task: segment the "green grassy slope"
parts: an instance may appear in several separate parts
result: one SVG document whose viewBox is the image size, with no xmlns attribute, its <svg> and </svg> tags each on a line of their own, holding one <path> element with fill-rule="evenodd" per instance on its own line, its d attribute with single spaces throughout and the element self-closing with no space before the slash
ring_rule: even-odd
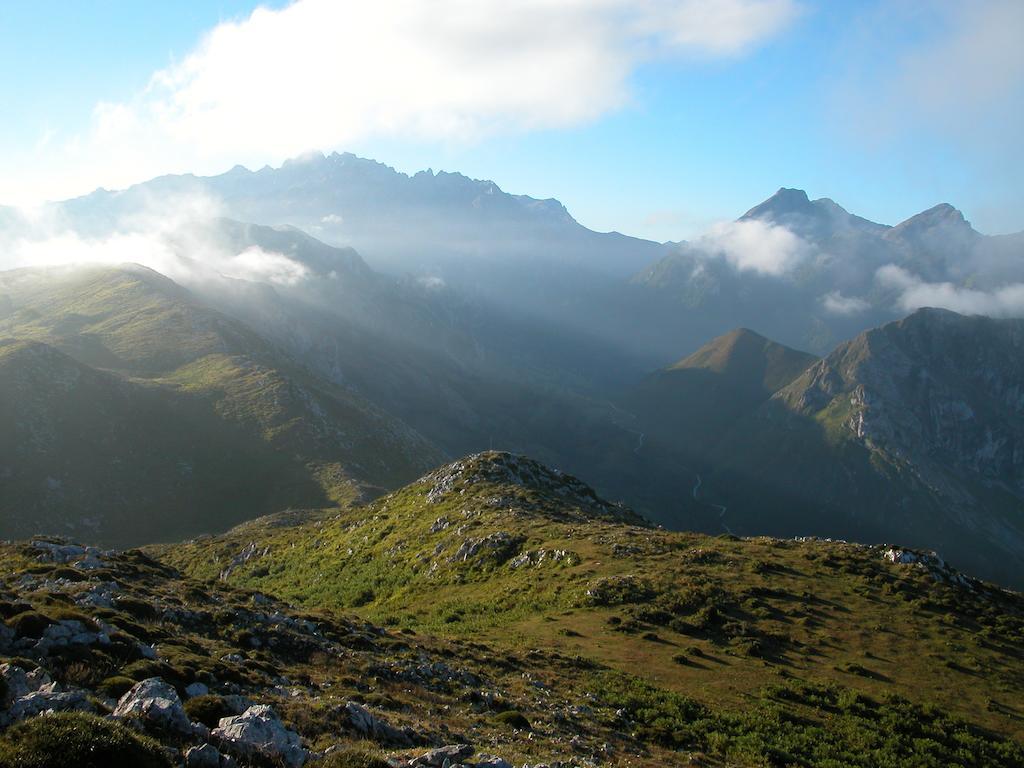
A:
<svg viewBox="0 0 1024 768">
<path fill-rule="evenodd" d="M 7 344 L 0 363 L 1 411 L 9 427 L 0 434 L 0 453 L 11 490 L 4 494 L 0 536 L 57 531 L 107 543 L 132 544 L 221 530 L 247 518 L 293 506 L 321 507 L 367 498 L 406 482 L 440 459 L 441 454 L 415 432 L 348 390 L 312 376 L 242 325 L 207 308 L 170 280 L 142 267 L 54 269 L 0 273 L 0 293 L 6 300 L 0 319 L 0 337 L 34 344 Z"/>
<path fill-rule="evenodd" d="M 833 736 L 843 744 L 821 747 L 835 758 L 864 738 L 865 755 L 835 764 L 870 764 L 868 732 L 846 720 L 852 702 L 865 702 L 866 710 L 906 699 L 908 706 L 956 715 L 1005 738 L 1024 739 L 1024 655 L 1024 598 L 980 582 L 966 581 L 937 565 L 888 562 L 884 548 L 823 541 L 719 538 L 652 529 L 623 508 L 601 502 L 585 485 L 520 457 L 491 453 L 466 458 L 367 506 L 324 518 L 253 521 L 221 537 L 155 549 L 157 556 L 195 576 L 263 590 L 310 607 L 351 610 L 386 625 L 483 642 L 502 649 L 542 648 L 582 659 L 608 671 L 592 682 L 607 698 L 631 703 L 653 740 L 732 756 L 741 764 L 790 764 L 767 757 L 772 749 L 795 750 L 790 738 L 826 745 Z M 761 713 L 767 695 L 782 743 L 750 723 L 736 727 L 753 739 L 747 755 L 731 725 L 698 725 L 702 712 Z M 822 764 L 798 750 L 791 764 Z M 811 736 L 810 727 L 841 728 L 830 736 Z M 707 730 L 722 730 L 717 748 Z M 259 553 L 242 563 L 245 550 Z"/>
</svg>

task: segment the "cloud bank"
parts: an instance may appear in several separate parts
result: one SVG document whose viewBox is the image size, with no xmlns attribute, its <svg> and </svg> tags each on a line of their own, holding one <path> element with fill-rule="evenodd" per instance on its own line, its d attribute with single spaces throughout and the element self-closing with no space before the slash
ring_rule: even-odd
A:
<svg viewBox="0 0 1024 768">
<path fill-rule="evenodd" d="M 950 282 L 926 282 L 902 267 L 890 264 L 879 269 L 876 274 L 877 281 L 884 287 L 898 291 L 897 306 L 904 311 L 912 311 L 924 307 L 934 307 L 947 309 L 963 314 L 977 314 L 995 317 L 1024 317 L 1024 283 L 1012 283 L 987 291 L 965 288 Z"/>
<path fill-rule="evenodd" d="M 840 290 L 834 290 L 824 295 L 821 300 L 824 309 L 831 314 L 842 316 L 851 316 L 868 310 L 871 306 L 870 302 L 862 298 L 853 296 L 845 296 Z"/>
<path fill-rule="evenodd" d="M 738 272 L 753 272 L 763 275 L 779 277 L 789 273 L 802 263 L 812 252 L 811 246 L 799 236 L 786 227 L 757 219 L 750 219 L 718 224 L 692 245 L 707 257 L 721 257 Z"/>
<path fill-rule="evenodd" d="M 80 193 L 99 184 L 114 188 L 165 172 L 211 172 L 235 164 L 276 163 L 311 149 L 332 149 L 372 135 L 418 140 L 471 141 L 489 134 L 569 127 L 595 119 L 630 102 L 630 75 L 650 59 L 739 56 L 778 34 L 799 15 L 797 0 L 479 0 L 392 0 L 384 3 L 299 0 L 279 10 L 259 8 L 246 19 L 219 24 L 182 60 L 153 75 L 147 87 L 131 99 L 97 104 L 89 133 L 63 142 L 52 136 L 44 149 L 20 164 L 26 179 L 53 157 L 52 175 L 78 187 L 61 194 Z"/>
<path fill-rule="evenodd" d="M 148 267 L 176 281 L 189 284 L 215 278 L 239 279 L 279 286 L 295 286 L 312 276 L 308 267 L 285 254 L 252 246 L 243 248 L 233 247 L 211 227 L 211 221 L 220 211 L 216 202 L 200 195 L 154 201 L 152 209 L 124 218 L 114 230 L 100 235 L 87 234 L 44 211 L 21 232 L 7 235 L 0 229 L 0 271 L 28 267 L 47 267 L 94 264 L 116 265 L 134 263 Z"/>
</svg>

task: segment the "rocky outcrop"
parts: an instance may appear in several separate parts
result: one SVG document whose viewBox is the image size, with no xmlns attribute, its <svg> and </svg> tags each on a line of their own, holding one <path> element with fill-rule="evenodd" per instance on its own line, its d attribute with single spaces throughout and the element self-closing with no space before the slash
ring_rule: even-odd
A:
<svg viewBox="0 0 1024 768">
<path fill-rule="evenodd" d="M 574 476 L 546 466 L 529 458 L 505 452 L 490 451 L 472 455 L 447 465 L 421 478 L 417 483 L 427 485 L 426 496 L 429 503 L 436 504 L 452 497 L 460 496 L 473 486 L 482 483 L 517 487 L 537 491 L 555 498 L 562 505 L 576 508 L 587 517 L 596 517 L 643 524 L 644 520 L 622 505 L 611 503 L 603 499 L 588 485 Z M 510 503 L 521 509 L 529 510 L 531 506 L 523 504 L 521 499 L 508 499 L 500 506 L 506 506 Z M 442 524 L 443 518 L 434 525 Z"/>
<path fill-rule="evenodd" d="M 191 723 L 174 688 L 159 678 L 149 678 L 138 683 L 122 696 L 113 713 L 114 717 L 138 721 L 147 727 L 162 732 L 189 736 L 192 732 Z"/>
<path fill-rule="evenodd" d="M 303 746 L 299 735 L 285 727 L 272 707 L 265 705 L 255 705 L 246 710 L 242 715 L 221 719 L 218 727 L 211 732 L 211 740 L 220 745 L 221 749 L 234 755 L 243 760 L 262 759 L 291 768 L 299 768 L 309 759 L 309 753 Z"/>
<path fill-rule="evenodd" d="M 515 555 L 523 539 L 512 535 L 505 531 L 498 531 L 480 538 L 469 538 L 463 541 L 451 559 L 452 562 L 466 562 L 470 560 L 500 564 Z"/>
</svg>

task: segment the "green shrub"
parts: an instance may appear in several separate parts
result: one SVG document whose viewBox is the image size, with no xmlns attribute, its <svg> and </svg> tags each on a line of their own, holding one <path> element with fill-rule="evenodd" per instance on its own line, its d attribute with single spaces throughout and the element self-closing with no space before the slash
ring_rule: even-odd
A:
<svg viewBox="0 0 1024 768">
<path fill-rule="evenodd" d="M 101 694 L 110 698 L 118 699 L 122 696 L 135 685 L 136 681 L 129 677 L 119 675 L 106 678 L 97 686 L 97 691 Z"/>
<path fill-rule="evenodd" d="M 158 742 L 138 734 L 126 726 L 94 715 L 81 713 L 60 713 L 39 716 L 15 725 L 0 736 L 0 768 L 54 768 L 58 765 L 71 766 L 75 768 L 170 768 L 170 763 Z M 55 762 L 55 756 L 60 756 L 59 762 Z"/>
<path fill-rule="evenodd" d="M 143 620 L 151 620 L 157 618 L 157 611 L 151 604 L 144 601 L 129 597 L 120 597 L 115 600 L 115 604 L 118 609 L 130 615 L 136 619 Z"/>
<path fill-rule="evenodd" d="M 88 628 L 95 628 L 96 626 L 92 617 L 72 608 L 60 607 L 56 607 L 47 611 L 49 616 L 55 621 L 78 621 Z"/>
<path fill-rule="evenodd" d="M 493 722 L 500 724 L 506 725 L 519 730 L 531 730 L 532 726 L 528 720 L 520 711 L 510 710 L 495 715 L 491 718 Z"/>
<path fill-rule="evenodd" d="M 123 675 L 131 678 L 136 681 L 140 681 L 154 677 L 159 677 L 172 684 L 176 685 L 182 683 L 185 679 L 183 672 L 166 662 L 158 660 L 140 660 L 127 665 L 122 671 Z"/>
<path fill-rule="evenodd" d="M 333 751 L 317 764 L 321 768 L 391 768 L 380 752 L 367 748 L 350 746 Z"/>
<path fill-rule="evenodd" d="M 192 697 L 184 703 L 184 708 L 190 719 L 194 722 L 199 722 L 211 728 L 218 727 L 220 719 L 236 714 L 221 696 L 211 694 Z"/>
<path fill-rule="evenodd" d="M 36 611 L 30 610 L 17 614 L 6 621 L 7 626 L 14 630 L 17 636 L 22 638 L 26 637 L 37 639 L 41 638 L 46 629 L 54 623 L 52 619 Z"/>
</svg>

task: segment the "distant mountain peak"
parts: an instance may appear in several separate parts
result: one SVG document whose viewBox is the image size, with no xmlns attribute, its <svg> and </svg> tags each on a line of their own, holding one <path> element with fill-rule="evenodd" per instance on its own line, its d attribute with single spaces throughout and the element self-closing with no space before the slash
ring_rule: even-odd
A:
<svg viewBox="0 0 1024 768">
<path fill-rule="evenodd" d="M 940 203 L 907 219 L 894 227 L 892 233 L 902 235 L 921 233 L 933 229 L 943 227 L 948 227 L 966 232 L 974 232 L 973 227 L 960 210 L 948 203 Z"/>
<path fill-rule="evenodd" d="M 817 211 L 804 190 L 793 188 L 782 187 L 768 199 L 747 211 L 740 219 L 776 219 L 794 214 L 815 215 Z"/>
<path fill-rule="evenodd" d="M 669 370 L 677 370 L 701 368 L 724 374 L 728 372 L 750 374 L 755 370 L 762 371 L 766 364 L 773 359 L 785 360 L 785 368 L 799 368 L 793 376 L 813 361 L 814 356 L 795 350 L 773 341 L 747 328 L 742 327 L 735 329 L 713 339 L 695 352 L 672 366 Z"/>
</svg>

